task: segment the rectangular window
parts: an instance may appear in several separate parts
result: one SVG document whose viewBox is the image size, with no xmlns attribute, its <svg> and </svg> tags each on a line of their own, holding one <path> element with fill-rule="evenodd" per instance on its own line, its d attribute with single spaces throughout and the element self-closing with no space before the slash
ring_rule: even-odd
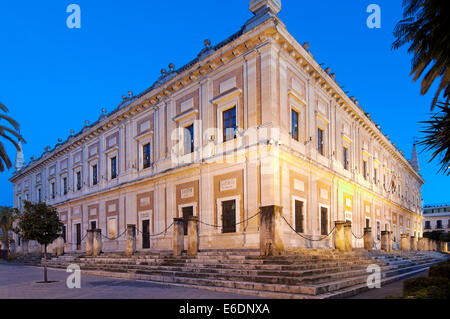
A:
<svg viewBox="0 0 450 319">
<path fill-rule="evenodd" d="M 42 202 L 41 190 L 39 187 L 38 192 L 38 201 L 39 203 Z"/>
<path fill-rule="evenodd" d="M 295 228 L 296 232 L 300 233 L 304 233 L 304 214 L 303 209 L 304 203 L 301 201 L 296 200 L 295 203 Z"/>
<path fill-rule="evenodd" d="M 223 112 L 223 140 L 224 142 L 235 139 L 237 126 L 236 125 L 236 107 L 227 110 Z"/>
<path fill-rule="evenodd" d="M 222 233 L 235 233 L 236 231 L 236 204 L 235 200 L 230 200 L 232 201 L 226 201 L 222 202 Z"/>
<path fill-rule="evenodd" d="M 92 185 L 94 186 L 98 184 L 98 168 L 97 164 L 96 164 L 92 166 Z"/>
<path fill-rule="evenodd" d="M 349 168 L 348 153 L 348 149 L 347 147 L 343 147 L 343 165 L 345 170 L 348 170 Z"/>
<path fill-rule="evenodd" d="M 108 236 L 111 240 L 112 239 L 116 238 L 117 219 L 115 218 L 112 218 L 108 219 Z"/>
<path fill-rule="evenodd" d="M 64 241 L 65 244 L 66 242 L 67 234 L 66 229 L 66 225 L 63 225 L 62 234 Z"/>
<path fill-rule="evenodd" d="M 185 138 L 184 145 L 185 149 L 184 154 L 189 154 L 193 152 L 194 152 L 194 126 L 193 124 L 186 127 L 185 126 L 184 135 L 185 133 L 184 140 Z"/>
<path fill-rule="evenodd" d="M 55 184 L 53 181 L 50 185 L 51 199 L 55 199 Z"/>
<path fill-rule="evenodd" d="M 378 183 L 378 179 L 377 181 L 378 177 L 378 172 L 377 168 L 374 168 L 374 184 L 377 185 Z"/>
<path fill-rule="evenodd" d="M 425 221 L 425 229 L 431 229 L 431 226 L 430 221 Z"/>
<path fill-rule="evenodd" d="M 96 221 L 91 221 L 90 224 L 91 228 L 89 229 L 93 230 L 97 229 Z"/>
<path fill-rule="evenodd" d="M 380 240 L 381 236 L 381 226 L 379 221 L 377 221 L 377 240 Z"/>
<path fill-rule="evenodd" d="M 146 169 L 150 167 L 151 165 L 151 152 L 150 143 L 143 145 L 143 169 Z"/>
<path fill-rule="evenodd" d="M 112 180 L 117 178 L 117 157 L 114 157 L 110 159 L 111 171 L 111 178 Z"/>
<path fill-rule="evenodd" d="M 366 218 L 366 228 L 370 228 L 370 219 L 368 218 Z"/>
<path fill-rule="evenodd" d="M 81 179 L 81 172 L 77 172 L 76 175 L 76 186 L 78 191 L 81 190 L 82 186 Z"/>
<path fill-rule="evenodd" d="M 318 146 L 318 152 L 322 155 L 324 155 L 324 130 L 318 128 L 317 135 L 318 133 L 318 143 L 317 148 Z"/>
<path fill-rule="evenodd" d="M 297 141 L 299 141 L 299 116 L 298 112 L 292 109 L 291 112 L 291 132 L 292 138 L 296 140 Z"/>
<path fill-rule="evenodd" d="M 65 176 L 63 179 L 63 194 L 66 195 L 67 195 L 68 191 L 67 186 L 67 179 Z"/>
<path fill-rule="evenodd" d="M 367 179 L 368 175 L 367 162 L 368 161 L 363 160 L 363 175 L 364 179 L 368 180 Z"/>
<path fill-rule="evenodd" d="M 182 210 L 184 222 L 184 235 L 187 236 L 188 234 L 188 220 L 190 216 L 193 216 L 193 207 L 191 206 L 187 207 L 184 207 Z"/>
<path fill-rule="evenodd" d="M 321 207 L 320 210 L 321 216 L 320 214 L 321 220 L 321 235 L 328 235 L 328 208 L 324 207 Z"/>
<path fill-rule="evenodd" d="M 442 220 L 437 220 L 437 223 L 436 228 L 438 229 L 442 229 Z"/>
</svg>

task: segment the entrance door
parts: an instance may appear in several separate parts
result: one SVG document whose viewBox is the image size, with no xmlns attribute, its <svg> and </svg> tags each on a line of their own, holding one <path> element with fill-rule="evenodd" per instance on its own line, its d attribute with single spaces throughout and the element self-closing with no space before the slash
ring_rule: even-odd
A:
<svg viewBox="0 0 450 319">
<path fill-rule="evenodd" d="M 91 223 L 91 230 L 95 230 L 97 228 L 96 225 L 96 221 L 91 221 L 90 225 Z"/>
<path fill-rule="evenodd" d="M 76 250 L 81 250 L 81 224 L 76 224 Z"/>
<path fill-rule="evenodd" d="M 142 248 L 145 249 L 149 249 L 150 247 L 150 221 L 148 220 L 143 220 L 142 223 Z"/>
<path fill-rule="evenodd" d="M 184 235 L 187 236 L 188 234 L 188 218 L 191 216 L 193 216 L 193 207 L 191 206 L 187 207 L 182 208 L 183 217 L 184 221 Z"/>
<path fill-rule="evenodd" d="M 235 233 L 236 231 L 236 205 L 235 200 L 230 200 L 232 201 L 226 201 L 222 202 L 222 232 L 225 233 Z"/>
</svg>

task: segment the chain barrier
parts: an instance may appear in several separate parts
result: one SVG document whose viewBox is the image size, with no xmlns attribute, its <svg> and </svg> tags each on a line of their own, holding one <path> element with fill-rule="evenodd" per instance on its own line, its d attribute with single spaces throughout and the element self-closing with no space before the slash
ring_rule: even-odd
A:
<svg viewBox="0 0 450 319">
<path fill-rule="evenodd" d="M 324 240 L 330 236 L 334 231 L 336 227 L 334 226 L 330 233 L 327 235 L 320 235 L 325 237 L 321 238 L 322 239 L 315 239 L 309 238 L 305 236 L 304 236 L 296 231 L 289 223 L 285 218 L 286 217 L 282 216 L 287 225 L 289 226 L 292 231 L 293 231 L 299 236 L 306 240 L 314 242 L 318 242 Z"/>
<path fill-rule="evenodd" d="M 82 239 L 81 239 L 79 244 L 81 245 L 82 242 L 86 239 L 87 235 L 87 232 Z M 77 245 L 78 245 L 78 243 L 74 243 L 66 241 L 65 242 L 64 244 Z"/>
<path fill-rule="evenodd" d="M 359 240 L 359 239 L 363 239 L 364 238 L 364 234 L 360 237 L 356 236 L 353 232 L 352 230 L 352 233 L 353 237 L 354 237 Z"/>
<path fill-rule="evenodd" d="M 145 234 L 146 235 L 150 237 L 150 238 L 152 237 L 156 237 L 161 235 L 167 232 L 174 224 L 173 222 L 172 224 L 171 224 L 163 231 L 157 234 L 149 235 L 151 234 Z M 142 234 L 144 235 L 144 233 L 140 230 L 137 228 L 136 227 L 137 232 Z"/>
<path fill-rule="evenodd" d="M 111 238 L 109 238 L 109 237 L 102 234 L 100 235 L 104 238 L 109 240 L 114 241 L 122 237 L 127 231 L 126 229 L 124 232 L 123 232 L 118 236 Z"/>
<path fill-rule="evenodd" d="M 236 226 L 244 223 L 252 219 L 261 214 L 261 212 L 257 212 L 256 214 L 242 221 L 232 224 L 232 226 Z M 199 223 L 204 225 L 216 228 L 220 228 L 223 226 L 214 225 L 204 222 L 200 220 L 199 219 Z"/>
</svg>

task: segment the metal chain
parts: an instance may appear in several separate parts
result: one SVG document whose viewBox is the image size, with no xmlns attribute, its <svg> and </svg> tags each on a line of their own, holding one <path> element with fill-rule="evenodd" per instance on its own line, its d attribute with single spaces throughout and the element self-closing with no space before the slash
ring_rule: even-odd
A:
<svg viewBox="0 0 450 319">
<path fill-rule="evenodd" d="M 157 234 L 153 234 L 153 235 L 148 234 L 149 237 L 156 237 L 162 234 L 167 232 L 167 231 L 175 224 L 173 223 L 171 224 L 163 231 Z M 138 233 L 144 234 L 141 230 L 137 229 L 136 229 Z"/>
<path fill-rule="evenodd" d="M 364 238 L 364 234 L 363 233 L 362 237 L 357 237 L 353 232 L 352 230 L 352 235 L 357 239 L 363 239 Z"/>
<path fill-rule="evenodd" d="M 234 226 L 242 224 L 254 218 L 260 214 L 261 214 L 261 212 L 257 212 L 256 214 L 242 221 L 232 224 L 232 226 Z M 199 223 L 204 225 L 216 228 L 221 228 L 222 226 L 215 225 L 209 224 L 200 220 L 199 219 Z"/>
<path fill-rule="evenodd" d="M 100 235 L 104 238 L 109 240 L 114 241 L 122 237 L 127 231 L 126 229 L 125 231 L 118 236 L 117 236 L 113 238 L 109 238 L 109 237 L 102 234 Z"/>
<path fill-rule="evenodd" d="M 324 240 L 328 237 L 334 232 L 335 228 L 335 225 L 329 234 L 327 235 L 321 235 L 324 236 L 324 237 L 320 239 L 316 239 L 308 238 L 302 235 L 295 230 L 289 223 L 285 218 L 286 217 L 282 216 L 287 225 L 290 227 L 292 231 L 293 231 L 299 236 L 309 241 L 316 242 Z"/>
</svg>

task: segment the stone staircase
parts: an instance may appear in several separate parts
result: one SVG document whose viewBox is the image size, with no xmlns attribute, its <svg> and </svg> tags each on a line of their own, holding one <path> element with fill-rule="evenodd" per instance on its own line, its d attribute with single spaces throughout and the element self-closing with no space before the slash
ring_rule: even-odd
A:
<svg viewBox="0 0 450 319">
<path fill-rule="evenodd" d="M 372 264 L 380 265 L 382 272 L 382 285 L 389 283 L 425 270 L 430 266 L 448 257 L 441 254 L 432 252 L 402 252 L 386 253 L 377 251 L 372 253 L 361 250 L 344 253 L 335 250 L 315 249 L 305 249 L 275 257 L 260 257 L 258 250 L 222 250 L 200 251 L 196 258 L 184 256 L 175 257 L 169 252 L 139 254 L 128 258 L 124 254 L 116 253 L 103 254 L 97 257 L 75 256 L 68 255 L 50 259 L 47 266 L 54 268 L 65 268 L 71 264 L 78 264 L 84 273 L 95 275 L 159 282 L 167 284 L 268 298 L 296 298 L 305 299 L 346 298 L 367 290 L 367 267 Z"/>
</svg>

